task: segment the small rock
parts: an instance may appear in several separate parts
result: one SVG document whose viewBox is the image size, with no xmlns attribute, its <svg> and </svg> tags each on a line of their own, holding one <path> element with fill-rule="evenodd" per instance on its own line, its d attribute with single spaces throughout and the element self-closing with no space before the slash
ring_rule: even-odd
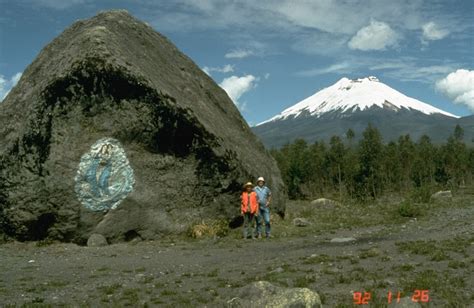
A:
<svg viewBox="0 0 474 308">
<path fill-rule="evenodd" d="M 310 225 L 311 224 L 307 219 L 303 218 L 296 218 L 294 219 L 293 220 L 293 224 L 298 227 L 305 227 Z"/>
<path fill-rule="evenodd" d="M 343 243 L 356 241 L 356 239 L 352 237 L 349 237 L 345 238 L 334 238 L 329 241 L 332 243 Z"/>
<path fill-rule="evenodd" d="M 106 239 L 103 235 L 99 234 L 92 234 L 89 238 L 87 242 L 87 246 L 90 247 L 98 247 L 107 246 L 108 244 L 107 240 Z"/>
<path fill-rule="evenodd" d="M 452 193 L 449 189 L 448 191 L 439 191 L 431 195 L 431 199 L 435 201 L 451 201 L 453 196 L 452 197 Z"/>
<path fill-rule="evenodd" d="M 339 203 L 333 200 L 324 198 L 318 198 L 320 199 L 316 199 L 312 201 L 311 200 L 311 205 L 322 206 L 337 206 Z"/>
<path fill-rule="evenodd" d="M 228 307 L 315 307 L 313 308 L 322 307 L 320 296 L 315 292 L 307 288 L 285 288 L 276 286 L 266 281 L 257 281 L 241 288 L 237 297 L 234 297 L 227 301 Z"/>
</svg>

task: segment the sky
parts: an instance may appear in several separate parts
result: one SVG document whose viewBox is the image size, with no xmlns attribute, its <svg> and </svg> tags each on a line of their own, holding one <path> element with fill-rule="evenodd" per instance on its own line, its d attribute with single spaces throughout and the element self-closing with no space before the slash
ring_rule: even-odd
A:
<svg viewBox="0 0 474 308">
<path fill-rule="evenodd" d="M 92 17 L 100 11 L 110 9 L 125 9 L 166 36 L 225 89 L 250 125 L 254 125 L 267 119 L 344 77 L 353 78 L 376 76 L 380 81 L 405 94 L 457 115 L 464 116 L 474 114 L 474 0 L 272 0 L 157 0 L 107 0 L 101 1 L 77 0 L 0 0 L 0 101 L 4 98 L 10 89 L 17 83 L 26 67 L 33 61 L 43 47 L 75 21 Z"/>
</svg>

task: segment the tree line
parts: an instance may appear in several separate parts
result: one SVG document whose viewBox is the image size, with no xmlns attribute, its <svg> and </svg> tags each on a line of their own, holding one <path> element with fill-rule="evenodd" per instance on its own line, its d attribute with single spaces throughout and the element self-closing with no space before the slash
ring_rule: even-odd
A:
<svg viewBox="0 0 474 308">
<path fill-rule="evenodd" d="M 386 193 L 426 192 L 425 196 L 435 189 L 454 189 L 474 183 L 474 148 L 467 147 L 463 141 L 464 133 L 463 129 L 458 124 L 445 143 L 441 145 L 433 144 L 429 136 L 425 135 L 415 141 L 408 135 L 400 136 L 398 140 L 384 143 L 381 135 L 377 128 L 369 124 L 359 141 L 355 143 L 355 134 L 353 130 L 349 129 L 344 137 L 333 136 L 328 143 L 319 140 L 313 144 L 308 144 L 304 139 L 297 139 L 293 143 L 287 144 L 280 149 L 272 149 L 271 153 L 275 158 L 281 171 L 291 199 L 309 198 L 329 194 L 338 194 L 340 198 L 350 198 L 363 199 L 376 198 Z"/>
</svg>

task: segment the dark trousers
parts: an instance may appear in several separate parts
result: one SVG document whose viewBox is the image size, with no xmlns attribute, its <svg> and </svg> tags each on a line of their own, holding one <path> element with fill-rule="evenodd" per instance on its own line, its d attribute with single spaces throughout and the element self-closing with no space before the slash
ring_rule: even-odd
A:
<svg viewBox="0 0 474 308">
<path fill-rule="evenodd" d="M 248 238 L 249 236 L 254 237 L 253 228 L 253 222 L 255 215 L 252 213 L 244 213 L 243 218 L 244 216 L 244 220 L 243 233 L 244 238 Z"/>
</svg>

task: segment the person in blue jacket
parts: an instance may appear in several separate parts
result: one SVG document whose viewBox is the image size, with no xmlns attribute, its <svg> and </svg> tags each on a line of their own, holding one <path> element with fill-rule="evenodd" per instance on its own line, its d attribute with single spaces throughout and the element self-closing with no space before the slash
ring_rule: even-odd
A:
<svg viewBox="0 0 474 308">
<path fill-rule="evenodd" d="M 271 190 L 265 185 L 265 181 L 263 177 L 259 177 L 257 181 L 257 186 L 253 189 L 257 193 L 259 205 L 259 214 L 257 217 L 257 225 L 256 229 L 258 238 L 262 238 L 262 220 L 265 224 L 265 232 L 266 238 L 270 237 L 271 228 L 270 221 L 270 212 L 271 194 Z"/>
</svg>

